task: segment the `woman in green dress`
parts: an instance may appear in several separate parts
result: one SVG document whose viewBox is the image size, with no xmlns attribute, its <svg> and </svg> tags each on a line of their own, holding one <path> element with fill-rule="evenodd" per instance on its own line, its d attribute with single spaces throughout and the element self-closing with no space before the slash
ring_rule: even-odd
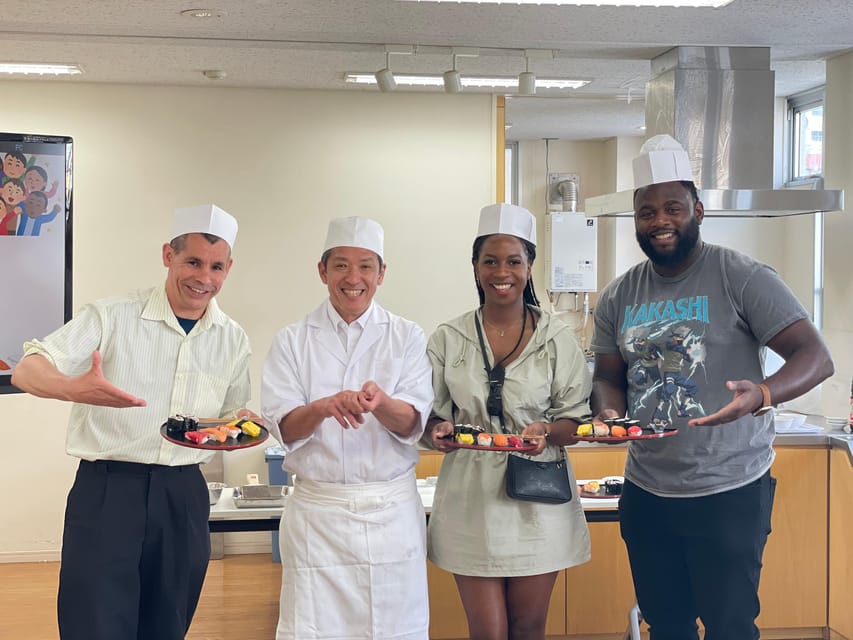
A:
<svg viewBox="0 0 853 640">
<path fill-rule="evenodd" d="M 454 448 L 449 440 L 454 424 L 478 425 L 488 432 L 538 436 L 536 449 L 528 453 L 540 460 L 559 460 L 564 446 L 572 443 L 578 422 L 589 414 L 591 375 L 571 327 L 540 308 L 530 278 L 535 255 L 535 219 L 525 208 L 500 203 L 483 208 L 471 259 L 480 300 L 480 307 L 440 325 L 430 338 L 427 351 L 434 369 L 435 406 L 423 440 L 446 454 L 440 472 L 428 530 L 428 551 L 431 562 L 455 575 L 472 639 L 544 639 L 549 600 L 559 570 L 588 561 L 591 548 L 585 519 L 577 494 L 569 503 L 551 504 L 511 499 L 505 491 L 507 452 Z M 570 464 L 566 464 L 571 487 L 577 486 Z"/>
</svg>

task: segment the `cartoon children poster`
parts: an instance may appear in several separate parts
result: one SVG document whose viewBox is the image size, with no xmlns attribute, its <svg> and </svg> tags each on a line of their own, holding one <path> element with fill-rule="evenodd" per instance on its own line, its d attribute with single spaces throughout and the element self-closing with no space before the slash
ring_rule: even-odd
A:
<svg viewBox="0 0 853 640">
<path fill-rule="evenodd" d="M 23 343 L 31 338 L 48 334 L 70 318 L 71 292 L 70 214 L 71 154 L 72 138 L 63 137 L 0 133 L 0 268 L 5 275 L 0 281 L 0 303 L 5 309 L 4 320 L 0 325 L 0 393 L 15 391 L 11 384 L 11 374 L 23 353 Z"/>
</svg>

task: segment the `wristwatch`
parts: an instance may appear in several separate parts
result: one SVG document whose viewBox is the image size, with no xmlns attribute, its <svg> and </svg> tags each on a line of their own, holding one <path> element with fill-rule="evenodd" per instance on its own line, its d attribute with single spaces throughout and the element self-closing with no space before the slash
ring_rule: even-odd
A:
<svg viewBox="0 0 853 640">
<path fill-rule="evenodd" d="M 762 391 L 762 402 L 761 406 L 751 413 L 753 416 L 758 417 L 762 416 L 773 409 L 771 402 L 771 397 L 769 388 L 764 383 L 760 383 L 756 386 Z"/>
</svg>

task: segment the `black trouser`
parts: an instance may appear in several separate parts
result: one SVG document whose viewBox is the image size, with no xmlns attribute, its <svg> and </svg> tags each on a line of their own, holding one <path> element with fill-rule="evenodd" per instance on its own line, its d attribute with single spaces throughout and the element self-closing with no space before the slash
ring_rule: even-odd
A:
<svg viewBox="0 0 853 640">
<path fill-rule="evenodd" d="M 201 592 L 210 552 L 208 525 L 209 504 L 205 481 L 197 465 L 174 467 L 105 461 L 81 462 L 67 502 L 61 563 L 58 609 L 60 635 L 63 640 L 179 640 L 185 637 Z"/>
<path fill-rule="evenodd" d="M 626 480 L 619 506 L 622 536 L 627 546 L 638 604 L 644 618 L 649 623 L 651 640 L 683 640 L 698 639 L 696 618 L 701 619 L 705 629 L 705 640 L 758 640 L 759 632 L 754 622 L 759 613 L 758 590 L 763 551 L 770 529 L 770 520 L 776 481 L 768 473 L 746 486 L 718 494 L 696 498 L 661 498 L 645 491 Z"/>
</svg>

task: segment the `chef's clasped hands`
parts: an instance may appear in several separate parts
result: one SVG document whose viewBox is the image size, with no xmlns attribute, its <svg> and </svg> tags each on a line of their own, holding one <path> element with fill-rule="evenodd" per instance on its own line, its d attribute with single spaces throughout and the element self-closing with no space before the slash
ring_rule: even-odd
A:
<svg viewBox="0 0 853 640">
<path fill-rule="evenodd" d="M 375 411 L 380 405 L 384 399 L 388 397 L 375 381 L 367 381 L 359 391 L 347 390 L 339 392 L 320 401 L 322 413 L 327 418 L 331 417 L 336 419 L 341 426 L 346 429 L 350 428 L 357 429 L 359 425 L 365 423 L 362 414 Z"/>
</svg>

